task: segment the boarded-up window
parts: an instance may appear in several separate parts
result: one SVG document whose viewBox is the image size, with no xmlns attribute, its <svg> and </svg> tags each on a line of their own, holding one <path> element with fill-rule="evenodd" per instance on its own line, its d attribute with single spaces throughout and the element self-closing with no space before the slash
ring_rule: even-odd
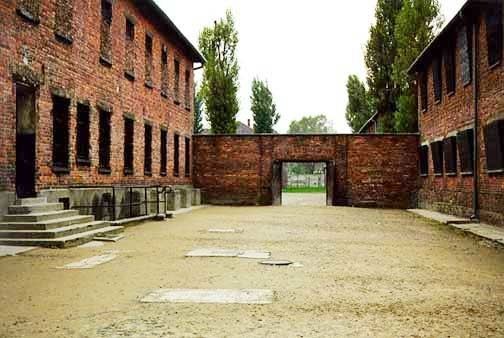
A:
<svg viewBox="0 0 504 338">
<path fill-rule="evenodd" d="M 134 172 L 134 120 L 130 118 L 125 118 L 124 121 L 124 175 L 132 175 Z"/>
<path fill-rule="evenodd" d="M 473 136 L 474 138 L 474 133 L 473 129 L 469 129 L 458 133 L 457 138 L 458 151 L 460 160 L 461 170 L 461 174 L 469 174 L 473 173 L 474 149 L 474 143 Z"/>
<path fill-rule="evenodd" d="M 174 100 L 176 104 L 180 104 L 179 97 L 180 74 L 180 63 L 178 60 L 174 60 Z"/>
<path fill-rule="evenodd" d="M 472 75 L 472 35 L 470 27 L 464 26 L 459 30 L 458 35 L 458 46 L 460 66 L 461 78 L 464 85 L 468 85 L 471 81 Z"/>
<path fill-rule="evenodd" d="M 174 176 L 179 176 L 179 156 L 180 146 L 179 139 L 180 139 L 179 135 L 175 134 L 174 137 L 173 151 L 174 153 L 174 165 L 173 172 Z"/>
<path fill-rule="evenodd" d="M 167 131 L 162 129 L 161 132 L 161 136 L 160 159 L 161 159 L 160 164 L 160 175 L 162 176 L 166 176 L 167 174 Z"/>
<path fill-rule="evenodd" d="M 433 164 L 434 173 L 437 175 L 441 175 L 443 172 L 443 143 L 442 141 L 439 141 L 431 143 L 431 149 Z"/>
<path fill-rule="evenodd" d="M 135 64 L 136 60 L 135 43 L 135 24 L 131 18 L 126 18 L 125 35 L 125 76 L 130 80 L 135 80 Z"/>
<path fill-rule="evenodd" d="M 191 107 L 191 102 L 190 87 L 191 89 L 190 82 L 190 71 L 188 70 L 186 70 L 185 75 L 185 85 L 184 89 L 185 105 L 186 110 L 190 111 Z"/>
<path fill-rule="evenodd" d="M 105 110 L 99 109 L 99 169 L 100 173 L 110 173 L 110 161 L 111 139 L 111 113 Z"/>
<path fill-rule="evenodd" d="M 427 83 L 428 81 L 427 72 L 422 72 L 420 75 L 419 79 L 419 83 L 420 89 L 419 88 L 420 96 L 420 106 L 422 111 L 426 111 L 428 108 L 428 87 Z"/>
<path fill-rule="evenodd" d="M 145 126 L 144 131 L 145 129 L 144 138 L 144 174 L 148 176 L 152 175 L 152 126 L 148 124 L 145 124 Z"/>
<path fill-rule="evenodd" d="M 420 173 L 423 177 L 424 176 L 428 175 L 428 168 L 429 170 L 428 161 L 428 153 L 429 147 L 426 145 L 420 147 Z"/>
<path fill-rule="evenodd" d="M 166 46 L 163 46 L 161 52 L 161 95 L 165 97 L 169 96 L 168 95 L 169 86 L 168 75 L 168 50 Z"/>
<path fill-rule="evenodd" d="M 111 0 L 101 0 L 101 23 L 100 46 L 100 59 L 101 63 L 108 66 L 112 66 L 112 42 L 111 36 L 112 14 L 112 4 Z"/>
<path fill-rule="evenodd" d="M 57 38 L 63 42 L 68 43 L 73 43 L 72 33 L 73 27 L 72 23 L 73 19 L 73 0 L 56 0 L 55 25 L 55 34 Z"/>
<path fill-rule="evenodd" d="M 453 45 L 450 40 L 447 47 L 444 51 L 444 62 L 446 81 L 446 86 L 448 94 L 454 93 L 456 88 L 456 80 L 455 57 L 455 49 Z"/>
<path fill-rule="evenodd" d="M 442 98 L 442 63 L 441 58 L 436 58 L 433 60 L 432 67 L 433 79 L 434 97 L 436 102 L 440 102 Z"/>
<path fill-rule="evenodd" d="M 504 120 L 498 120 L 500 121 L 495 121 L 485 126 L 484 131 L 485 144 L 486 152 L 487 170 L 490 172 L 495 171 L 499 171 L 504 169 Z"/>
<path fill-rule="evenodd" d="M 153 86 L 152 74 L 153 68 L 153 39 L 151 35 L 150 34 L 146 34 L 145 39 L 145 84 L 148 88 L 152 88 Z"/>
<path fill-rule="evenodd" d="M 69 168 L 69 113 L 70 101 L 69 99 L 56 96 L 53 96 L 53 139 L 53 170 L 56 172 L 68 172 Z"/>
<path fill-rule="evenodd" d="M 489 67 L 500 63 L 502 56 L 503 33 L 502 16 L 502 12 L 501 5 L 492 8 L 487 11 L 485 16 L 486 26 L 486 32 L 488 51 L 488 61 Z"/>
<path fill-rule="evenodd" d="M 444 144 L 443 149 L 444 154 L 445 174 L 457 174 L 457 149 L 456 136 L 452 136 L 454 137 L 449 137 L 444 140 Z"/>
<path fill-rule="evenodd" d="M 188 177 L 190 176 L 191 170 L 191 156 L 190 138 L 185 138 L 185 176 Z"/>
<path fill-rule="evenodd" d="M 77 165 L 90 165 L 90 157 L 89 153 L 90 147 L 90 106 L 83 104 L 78 104 L 77 109 L 77 127 L 76 138 L 77 160 Z"/>
<path fill-rule="evenodd" d="M 37 25 L 40 21 L 40 0 L 18 0 L 17 3 L 17 13 L 22 17 L 31 22 Z"/>
</svg>

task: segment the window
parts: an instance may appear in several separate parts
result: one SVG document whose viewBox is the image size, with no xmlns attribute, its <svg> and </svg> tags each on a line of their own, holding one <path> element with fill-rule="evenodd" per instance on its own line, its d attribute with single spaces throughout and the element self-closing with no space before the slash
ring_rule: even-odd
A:
<svg viewBox="0 0 504 338">
<path fill-rule="evenodd" d="M 191 157 L 190 142 L 190 138 L 185 138 L 185 175 L 186 177 L 190 177 L 191 171 Z"/>
<path fill-rule="evenodd" d="M 487 169 L 489 173 L 497 172 L 501 172 L 504 168 L 504 120 L 498 120 L 486 125 L 484 129 L 484 133 L 486 153 Z"/>
<path fill-rule="evenodd" d="M 112 50 L 111 35 L 112 13 L 112 5 L 111 0 L 101 0 L 101 23 L 100 46 L 100 59 L 101 63 L 107 66 L 112 66 Z"/>
<path fill-rule="evenodd" d="M 457 142 L 460 161 L 461 169 L 461 173 L 467 175 L 473 173 L 474 149 L 474 143 L 473 136 L 474 138 L 474 133 L 473 129 L 469 129 L 458 133 L 457 138 Z"/>
<path fill-rule="evenodd" d="M 444 155 L 445 173 L 449 175 L 456 175 L 457 171 L 457 149 L 456 136 L 452 136 L 454 137 L 449 137 L 444 140 L 443 149 Z"/>
<path fill-rule="evenodd" d="M 78 104 L 77 109 L 77 130 L 76 135 L 77 165 L 90 165 L 90 157 L 89 153 L 90 145 L 90 106 L 83 104 Z"/>
<path fill-rule="evenodd" d="M 145 39 L 145 85 L 149 88 L 153 88 L 152 77 L 152 70 L 153 66 L 152 62 L 153 44 L 153 39 L 151 35 L 150 34 L 146 34 Z"/>
<path fill-rule="evenodd" d="M 136 60 L 135 45 L 134 41 L 135 39 L 135 24 L 131 18 L 126 18 L 125 37 L 125 74 L 126 78 L 132 81 L 135 79 L 135 64 Z"/>
<path fill-rule="evenodd" d="M 107 174 L 111 172 L 110 167 L 110 159 L 111 137 L 111 124 L 110 126 L 111 118 L 111 112 L 99 109 L 99 172 Z"/>
<path fill-rule="evenodd" d="M 446 83 L 447 93 L 450 94 L 455 93 L 456 87 L 456 80 L 455 57 L 455 48 L 451 44 L 444 50 L 444 61 L 445 69 Z"/>
<path fill-rule="evenodd" d="M 486 25 L 486 33 L 488 53 L 488 62 L 489 66 L 500 64 L 502 56 L 502 47 L 503 39 L 502 32 L 503 28 L 502 21 L 502 9 L 500 4 L 498 7 L 494 7 L 488 10 L 485 17 Z"/>
<path fill-rule="evenodd" d="M 53 96 L 53 139 L 53 171 L 58 172 L 69 172 L 69 113 L 70 101 L 69 99 L 56 96 Z"/>
<path fill-rule="evenodd" d="M 144 138 L 144 174 L 148 176 L 152 175 L 152 126 L 148 124 L 145 124 L 145 126 L 144 131 L 145 129 Z"/>
<path fill-rule="evenodd" d="M 69 44 L 73 42 L 72 33 L 73 7 L 73 0 L 56 0 L 55 27 L 55 36 L 61 41 Z"/>
<path fill-rule="evenodd" d="M 179 176 L 179 145 L 180 147 L 179 140 L 179 135 L 175 134 L 174 137 L 174 143 L 173 147 L 174 151 L 174 176 Z"/>
<path fill-rule="evenodd" d="M 161 135 L 160 160 L 161 158 L 160 165 L 160 175 L 162 176 L 166 176 L 167 174 L 167 131 L 162 129 L 161 131 Z"/>
<path fill-rule="evenodd" d="M 472 35 L 471 31 L 470 26 L 465 26 L 459 30 L 458 37 L 458 45 L 460 65 L 461 73 L 461 77 L 464 85 L 468 85 L 471 81 L 472 75 Z"/>
<path fill-rule="evenodd" d="M 422 72 L 420 75 L 419 83 L 420 87 L 420 106 L 422 111 L 427 111 L 428 107 L 428 83 L 427 85 L 428 80 L 427 76 L 427 72 Z"/>
<path fill-rule="evenodd" d="M 168 95 L 168 51 L 166 46 L 162 46 L 161 57 L 161 95 L 165 97 L 169 96 Z"/>
<path fill-rule="evenodd" d="M 188 70 L 186 70 L 185 75 L 185 88 L 184 92 L 185 100 L 185 106 L 186 110 L 190 111 L 191 107 L 190 90 L 190 71 Z"/>
<path fill-rule="evenodd" d="M 437 175 L 442 175 L 443 173 L 443 143 L 442 141 L 439 141 L 431 143 L 431 150 L 433 162 L 434 174 Z"/>
<path fill-rule="evenodd" d="M 124 123 L 124 175 L 132 175 L 134 172 L 134 120 L 125 116 Z"/>
<path fill-rule="evenodd" d="M 19 15 L 25 19 L 37 25 L 40 21 L 40 0 L 18 0 L 17 5 L 17 11 L 18 15 Z"/>
<path fill-rule="evenodd" d="M 175 60 L 174 63 L 174 94 L 175 100 L 174 98 L 175 104 L 180 104 L 179 97 L 179 92 L 180 72 L 180 62 L 177 60 Z"/>
<path fill-rule="evenodd" d="M 428 174 L 428 152 L 429 148 L 427 145 L 423 145 L 420 149 L 420 174 L 423 176 L 427 176 Z"/>
<path fill-rule="evenodd" d="M 440 102 L 442 98 L 442 65 L 441 58 L 435 58 L 433 61 L 432 68 L 433 76 L 434 94 L 435 100 L 436 102 Z"/>
</svg>

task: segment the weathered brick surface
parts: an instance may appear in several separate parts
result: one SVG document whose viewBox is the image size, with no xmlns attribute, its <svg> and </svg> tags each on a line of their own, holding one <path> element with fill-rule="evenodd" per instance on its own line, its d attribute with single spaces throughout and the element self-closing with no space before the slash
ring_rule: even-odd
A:
<svg viewBox="0 0 504 338">
<path fill-rule="evenodd" d="M 479 127 L 477 131 L 479 160 L 478 168 L 480 211 L 482 220 L 494 223 L 504 224 L 504 174 L 488 174 L 486 166 L 486 153 L 483 130 L 484 126 L 492 120 L 499 118 L 504 118 L 504 67 L 502 63 L 496 67 L 490 68 L 488 64 L 487 55 L 486 26 L 481 12 L 478 16 L 479 28 L 478 82 L 480 92 L 478 102 L 478 121 Z M 473 83 L 463 86 L 460 56 L 457 52 L 456 57 L 456 90 L 454 95 L 447 95 L 445 71 L 443 63 L 443 95 L 441 103 L 434 103 L 433 89 L 432 68 L 428 66 L 428 108 L 426 112 L 419 112 L 419 124 L 421 136 L 421 142 L 428 143 L 447 137 L 460 130 L 474 127 Z M 432 155 L 429 150 L 429 176 L 421 178 L 421 186 L 419 192 L 419 206 L 468 217 L 473 214 L 472 200 L 473 186 L 473 175 L 462 175 L 460 171 L 460 157 L 458 157 L 458 173 L 454 176 L 435 176 L 433 172 Z"/>
<path fill-rule="evenodd" d="M 66 44 L 55 37 L 55 21 L 62 21 L 62 16 L 56 16 L 56 3 L 64 3 L 68 11 L 70 1 L 52 0 L 34 1 L 40 4 L 40 24 L 32 24 L 15 12 L 19 2 L 14 0 L 2 0 L 0 4 L 0 110 L 0 190 L 15 190 L 15 129 L 16 114 L 13 69 L 26 69 L 41 82 L 37 92 L 37 113 L 38 117 L 37 136 L 37 190 L 52 187 L 82 184 L 139 183 L 187 184 L 191 183 L 190 177 L 184 177 L 184 160 L 180 161 L 180 177 L 173 177 L 173 134 L 177 133 L 184 137 L 191 137 L 192 114 L 181 105 L 174 104 L 174 80 L 173 63 L 175 56 L 181 63 L 181 70 L 190 69 L 192 89 L 192 62 L 182 44 L 173 39 L 151 22 L 128 0 L 113 0 L 113 17 L 111 29 L 112 68 L 99 63 L 100 47 L 101 9 L 100 0 L 73 1 L 72 32 L 73 43 Z M 71 97 L 70 128 L 70 175 L 55 175 L 52 170 L 52 106 L 51 89 L 62 90 Z M 91 167 L 78 167 L 76 163 L 76 107 L 78 101 L 89 101 L 91 105 Z M 112 107 L 111 175 L 98 174 L 98 102 L 103 102 Z M 132 113 L 136 117 L 134 147 L 135 161 L 135 175 L 125 177 L 123 173 L 123 113 Z M 130 59 L 134 64 L 136 79 L 130 82 L 124 75 L 126 64 L 125 14 L 135 19 L 135 44 L 127 49 L 134 48 L 136 57 Z M 153 123 L 152 177 L 143 177 L 144 118 Z M 152 77 L 154 89 L 145 87 L 145 76 L 144 41 L 146 32 L 151 32 L 154 36 Z M 168 177 L 160 177 L 160 125 L 168 127 Z M 169 98 L 161 97 L 161 44 L 168 46 Z M 180 158 L 184 159 L 184 147 L 181 143 Z M 183 83 L 179 86 L 183 91 Z"/>
<path fill-rule="evenodd" d="M 204 200 L 211 203 L 256 205 L 267 205 L 272 203 L 272 171 L 274 161 L 311 161 L 315 162 L 334 161 L 336 169 L 335 188 L 335 202 L 340 205 L 359 205 L 363 203 L 373 201 L 380 207 L 408 208 L 416 204 L 415 198 L 418 180 L 418 136 L 414 135 L 393 136 L 389 135 L 271 135 L 267 136 L 197 136 L 193 138 L 194 146 L 194 163 L 193 178 L 195 186 L 202 189 Z"/>
</svg>

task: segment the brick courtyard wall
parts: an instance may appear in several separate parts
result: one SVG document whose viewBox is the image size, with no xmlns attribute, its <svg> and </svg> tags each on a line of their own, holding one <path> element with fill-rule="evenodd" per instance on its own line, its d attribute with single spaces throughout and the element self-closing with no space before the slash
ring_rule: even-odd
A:
<svg viewBox="0 0 504 338">
<path fill-rule="evenodd" d="M 395 208 L 408 208 L 416 205 L 416 191 L 418 183 L 418 136 L 414 135 L 262 135 L 251 136 L 194 136 L 194 163 L 193 180 L 196 187 L 203 189 L 205 202 L 215 204 L 268 205 L 272 204 L 272 177 L 274 161 L 310 161 L 317 162 L 334 161 L 336 174 L 335 183 L 335 201 L 337 205 L 366 205 L 370 202 L 380 207 Z"/>
<path fill-rule="evenodd" d="M 64 187 L 70 185 L 116 184 L 120 183 L 141 184 L 159 183 L 164 184 L 191 184 L 191 178 L 184 175 L 184 137 L 192 137 L 192 108 L 186 109 L 184 102 L 184 76 L 186 68 L 190 71 L 192 89 L 193 77 L 193 63 L 185 47 L 180 41 L 173 39 L 156 25 L 148 20 L 132 1 L 122 0 L 113 0 L 113 16 L 111 28 L 112 67 L 103 66 L 99 61 L 100 45 L 101 0 L 70 1 L 73 5 L 72 35 L 73 43 L 65 43 L 55 37 L 56 17 L 55 13 L 57 0 L 32 1 L 40 3 L 40 23 L 34 24 L 17 14 L 17 4 L 22 1 L 8 0 L 0 2 L 0 114 L 0 191 L 15 191 L 16 125 L 15 82 L 13 73 L 23 73 L 36 78 L 40 85 L 37 91 L 37 133 L 36 185 L 37 191 L 51 187 Z M 52 104 L 51 93 L 55 89 L 70 97 L 70 174 L 54 174 L 52 168 Z M 76 119 L 78 102 L 89 102 L 91 107 L 90 121 L 91 125 L 91 166 L 76 166 Z M 97 106 L 100 102 L 112 107 L 111 127 L 111 174 L 106 175 L 98 173 L 98 113 Z M 123 152 L 124 128 L 123 116 L 127 112 L 135 117 L 134 144 L 134 175 L 124 176 Z M 125 78 L 126 57 L 125 25 L 126 15 L 135 19 L 135 81 Z M 152 176 L 143 176 L 144 121 L 152 122 Z M 152 75 L 153 89 L 145 86 L 145 60 L 144 43 L 146 31 L 153 35 L 153 68 Z M 168 168 L 166 177 L 160 177 L 160 126 L 168 128 Z M 168 48 L 168 63 L 169 85 L 167 98 L 161 95 L 161 56 L 162 44 Z M 180 133 L 180 177 L 173 176 L 173 133 Z M 174 56 L 180 60 L 180 104 L 174 103 Z"/>
</svg>

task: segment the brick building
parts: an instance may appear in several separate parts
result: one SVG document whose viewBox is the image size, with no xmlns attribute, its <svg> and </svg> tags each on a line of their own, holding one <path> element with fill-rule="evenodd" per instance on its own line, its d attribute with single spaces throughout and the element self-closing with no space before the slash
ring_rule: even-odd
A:
<svg viewBox="0 0 504 338">
<path fill-rule="evenodd" d="M 75 186 L 130 184 L 191 185 L 191 149 L 193 74 L 195 68 L 204 62 L 203 57 L 152 0 L 8 0 L 0 2 L 0 132 L 0 212 L 15 196 L 22 197 L 54 192 L 61 196 L 68 196 L 68 187 Z"/>
<path fill-rule="evenodd" d="M 503 49 L 503 25 L 502 0 L 468 0 L 459 12 L 429 46 L 423 52 L 409 70 L 416 75 L 418 87 L 419 127 L 421 137 L 420 158 L 420 187 L 418 197 L 420 207 L 428 208 L 459 215 L 480 217 L 482 220 L 502 224 L 504 220 L 504 80 Z"/>
</svg>

